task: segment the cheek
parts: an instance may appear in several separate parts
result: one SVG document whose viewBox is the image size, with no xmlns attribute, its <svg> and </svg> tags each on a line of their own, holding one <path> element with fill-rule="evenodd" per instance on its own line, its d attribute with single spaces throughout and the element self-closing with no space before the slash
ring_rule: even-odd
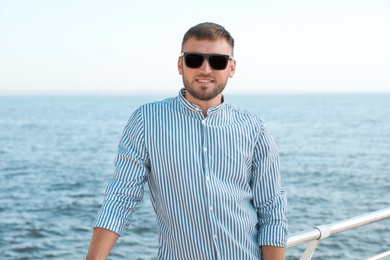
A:
<svg viewBox="0 0 390 260">
<path fill-rule="evenodd" d="M 181 72 L 181 74 L 179 75 L 181 75 L 188 80 L 188 79 L 192 79 L 194 77 L 194 73 L 190 70 L 186 69 L 182 69 Z"/>
<path fill-rule="evenodd" d="M 231 72 L 229 71 L 226 72 L 226 71 L 223 73 L 218 74 L 218 75 L 217 77 L 221 80 L 226 80 L 229 76 L 231 79 Z"/>
</svg>

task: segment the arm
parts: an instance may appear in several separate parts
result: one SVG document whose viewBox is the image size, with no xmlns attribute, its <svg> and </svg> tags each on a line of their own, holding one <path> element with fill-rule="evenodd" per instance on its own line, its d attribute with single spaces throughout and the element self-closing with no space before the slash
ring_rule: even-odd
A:
<svg viewBox="0 0 390 260">
<path fill-rule="evenodd" d="M 95 260 L 106 259 L 109 254 L 114 246 L 116 242 L 119 238 L 119 235 L 109 230 L 101 228 L 95 228 L 93 235 L 88 253 L 86 259 L 89 260 Z"/>
<path fill-rule="evenodd" d="M 263 124 L 261 128 L 257 141 L 254 153 L 253 170 L 253 205 L 257 212 L 259 228 L 258 240 L 259 246 L 267 251 L 263 254 L 276 253 L 283 249 L 287 243 L 287 238 L 288 228 L 286 215 L 287 209 L 287 202 L 286 195 L 281 187 L 281 179 L 279 167 L 279 155 L 275 144 L 270 134 Z M 280 247 L 280 249 L 274 247 Z"/>
<path fill-rule="evenodd" d="M 285 249 L 284 247 L 268 246 L 262 246 L 262 252 L 263 260 L 284 260 L 285 258 Z"/>
<path fill-rule="evenodd" d="M 119 237 L 125 233 L 129 227 L 134 209 L 143 197 L 146 178 L 149 172 L 147 151 L 143 141 L 143 127 L 140 110 L 137 110 L 130 118 L 125 128 L 120 142 L 118 148 L 118 152 L 115 161 L 115 170 L 113 175 L 106 188 L 105 198 L 102 206 L 96 218 L 95 228 L 87 258 L 88 259 L 105 259 L 111 251 Z"/>
</svg>

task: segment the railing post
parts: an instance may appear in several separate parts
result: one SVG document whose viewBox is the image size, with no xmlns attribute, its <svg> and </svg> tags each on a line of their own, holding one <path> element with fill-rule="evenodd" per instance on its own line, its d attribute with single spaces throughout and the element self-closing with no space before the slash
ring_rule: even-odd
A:
<svg viewBox="0 0 390 260">
<path fill-rule="evenodd" d="M 315 251 L 318 244 L 319 244 L 320 240 L 314 240 L 310 242 L 310 243 L 304 252 L 300 259 L 301 260 L 310 260 L 312 257 Z"/>
<path fill-rule="evenodd" d="M 327 225 L 322 225 L 314 227 L 319 230 L 320 234 L 319 238 L 316 240 L 314 240 L 309 244 L 304 253 L 301 257 L 300 260 L 310 260 L 312 257 L 316 248 L 322 238 L 323 239 L 329 237 L 331 232 L 329 226 Z"/>
</svg>

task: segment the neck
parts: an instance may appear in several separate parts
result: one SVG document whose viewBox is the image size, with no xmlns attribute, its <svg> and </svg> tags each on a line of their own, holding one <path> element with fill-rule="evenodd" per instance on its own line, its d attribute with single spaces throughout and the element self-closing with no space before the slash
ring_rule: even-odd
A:
<svg viewBox="0 0 390 260">
<path fill-rule="evenodd" d="M 206 117 L 207 117 L 207 110 L 211 107 L 216 106 L 222 103 L 222 93 L 210 100 L 200 100 L 194 97 L 187 91 L 186 90 L 185 97 L 189 102 L 199 106 L 202 110 L 203 115 Z"/>
</svg>

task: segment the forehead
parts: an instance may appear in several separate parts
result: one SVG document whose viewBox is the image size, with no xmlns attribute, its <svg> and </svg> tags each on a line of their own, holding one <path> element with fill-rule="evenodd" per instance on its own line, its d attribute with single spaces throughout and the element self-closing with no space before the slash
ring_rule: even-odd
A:
<svg viewBox="0 0 390 260">
<path fill-rule="evenodd" d="M 210 53 L 215 53 L 231 55 L 232 53 L 232 48 L 224 38 L 220 38 L 215 40 L 209 40 L 205 39 L 203 40 L 199 40 L 193 37 L 187 40 L 183 46 L 183 52 L 189 52 Z"/>
</svg>

